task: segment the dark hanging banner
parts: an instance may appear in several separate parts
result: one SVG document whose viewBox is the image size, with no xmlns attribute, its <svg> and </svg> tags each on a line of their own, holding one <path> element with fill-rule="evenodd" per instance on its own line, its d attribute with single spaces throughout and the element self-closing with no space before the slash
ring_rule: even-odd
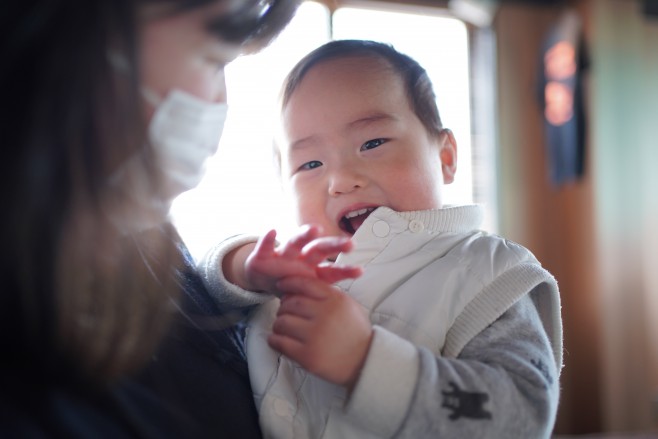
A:
<svg viewBox="0 0 658 439">
<path fill-rule="evenodd" d="M 642 5 L 642 9 L 644 13 L 647 17 L 655 19 L 658 19 L 658 0 L 643 0 Z"/>
<path fill-rule="evenodd" d="M 586 120 L 583 98 L 583 75 L 589 64 L 582 35 L 581 20 L 574 11 L 567 10 L 547 33 L 543 45 L 539 76 L 539 98 L 544 120 L 545 136 L 545 146 L 548 157 L 549 177 L 555 186 L 578 180 L 584 173 Z"/>
</svg>

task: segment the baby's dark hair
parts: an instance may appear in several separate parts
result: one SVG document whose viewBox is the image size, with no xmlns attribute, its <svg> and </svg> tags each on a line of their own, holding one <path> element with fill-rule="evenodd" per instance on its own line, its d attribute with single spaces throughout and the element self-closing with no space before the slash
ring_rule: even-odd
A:
<svg viewBox="0 0 658 439">
<path fill-rule="evenodd" d="M 403 80 L 405 89 L 410 106 L 429 134 L 433 137 L 438 137 L 443 129 L 432 84 L 424 68 L 415 60 L 409 56 L 398 51 L 391 45 L 368 40 L 336 40 L 325 44 L 314 50 L 298 62 L 285 79 L 282 90 L 281 101 L 281 110 L 285 109 L 292 95 L 310 69 L 322 62 L 335 59 L 351 57 L 372 57 L 386 61 Z"/>
</svg>

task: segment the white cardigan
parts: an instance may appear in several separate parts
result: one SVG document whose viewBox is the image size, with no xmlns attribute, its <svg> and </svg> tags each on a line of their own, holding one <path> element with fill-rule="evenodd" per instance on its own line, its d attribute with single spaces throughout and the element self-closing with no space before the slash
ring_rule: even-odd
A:
<svg viewBox="0 0 658 439">
<path fill-rule="evenodd" d="M 374 338 L 358 382 L 348 400 L 343 389 L 309 374 L 300 367 L 271 349 L 266 340 L 278 307 L 278 299 L 269 300 L 255 310 L 250 320 L 247 338 L 247 353 L 253 390 L 265 438 L 310 438 L 389 437 L 399 430 L 413 405 L 421 374 L 419 350 L 427 350 L 443 360 L 459 358 L 463 348 L 475 337 L 495 322 L 519 300 L 541 286 L 541 295 L 535 294 L 538 320 L 535 324 L 550 342 L 551 364 L 540 367 L 556 384 L 562 364 L 562 341 L 559 296 L 556 282 L 527 249 L 505 239 L 476 230 L 483 216 L 478 206 L 461 206 L 435 210 L 398 213 L 383 207 L 372 213 L 353 237 L 354 249 L 349 253 L 340 255 L 336 263 L 364 266 L 364 273 L 359 279 L 340 282 L 339 286 L 368 310 L 375 330 Z M 263 295 L 229 287 L 218 270 L 223 254 L 250 239 L 242 237 L 226 242 L 212 252 L 201 265 L 209 285 L 222 305 L 243 306 L 263 301 Z M 452 386 L 436 387 L 444 395 Z M 480 414 L 489 413 L 482 404 Z M 479 419 L 478 413 L 471 413 L 473 419 Z M 225 287 L 218 290 L 218 281 Z"/>
</svg>

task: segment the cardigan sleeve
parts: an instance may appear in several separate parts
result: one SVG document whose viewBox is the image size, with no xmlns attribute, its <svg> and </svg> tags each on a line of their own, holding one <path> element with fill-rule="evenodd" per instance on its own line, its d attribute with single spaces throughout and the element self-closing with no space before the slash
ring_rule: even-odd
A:
<svg viewBox="0 0 658 439">
<path fill-rule="evenodd" d="M 555 362 L 553 349 L 540 315 L 541 299 L 537 297 L 543 290 L 539 287 L 523 297 L 492 324 L 472 339 L 455 359 L 438 356 L 424 348 L 415 347 L 415 354 L 411 354 L 406 341 L 398 338 L 397 344 L 403 349 L 391 349 L 397 336 L 383 329 L 376 331 L 375 339 L 360 378 L 345 408 L 350 419 L 383 437 L 409 438 L 428 437 L 519 437 L 546 438 L 550 437 L 556 414 L 559 395 L 559 371 Z M 395 364 L 404 365 L 396 369 L 395 375 L 381 374 L 379 370 Z"/>
<path fill-rule="evenodd" d="M 209 250 L 197 265 L 197 268 L 202 280 L 215 304 L 225 310 L 232 310 L 245 308 L 264 303 L 274 297 L 267 294 L 253 292 L 243 289 L 236 285 L 229 282 L 224 275 L 222 268 L 223 259 L 229 252 L 242 246 L 251 243 L 256 242 L 258 238 L 250 235 L 235 235 L 219 243 Z"/>
</svg>

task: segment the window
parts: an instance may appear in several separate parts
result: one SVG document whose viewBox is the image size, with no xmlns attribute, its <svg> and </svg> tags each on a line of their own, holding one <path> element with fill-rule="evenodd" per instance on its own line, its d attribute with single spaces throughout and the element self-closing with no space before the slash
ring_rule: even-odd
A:
<svg viewBox="0 0 658 439">
<path fill-rule="evenodd" d="M 242 57 L 229 65 L 226 72 L 228 93 L 229 114 L 217 155 L 207 162 L 206 176 L 199 187 L 182 195 L 175 200 L 171 213 L 173 220 L 195 258 L 202 256 L 211 245 L 228 236 L 238 233 L 262 233 L 275 227 L 282 236 L 296 229 L 272 166 L 272 135 L 276 121 L 276 105 L 280 86 L 286 74 L 298 60 L 311 50 L 331 39 L 359 38 L 376 40 L 389 43 L 417 60 L 425 67 L 433 82 L 443 123 L 454 132 L 458 143 L 458 169 L 455 182 L 444 189 L 446 204 L 473 202 L 468 51 L 468 38 L 465 25 L 460 21 L 438 13 L 435 8 L 416 8 L 369 3 L 367 7 L 342 7 L 330 14 L 327 7 L 319 3 L 308 1 L 303 3 L 292 22 L 273 44 L 258 54 Z"/>
</svg>

